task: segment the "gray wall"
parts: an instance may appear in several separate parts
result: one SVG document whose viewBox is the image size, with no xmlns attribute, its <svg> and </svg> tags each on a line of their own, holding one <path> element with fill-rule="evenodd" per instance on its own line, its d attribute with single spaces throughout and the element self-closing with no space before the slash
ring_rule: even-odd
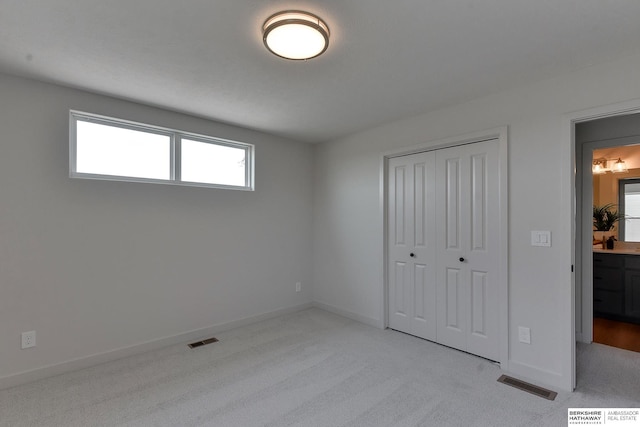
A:
<svg viewBox="0 0 640 427">
<path fill-rule="evenodd" d="M 8 385 L 15 374 L 49 367 L 80 360 L 100 361 L 99 355 L 151 341 L 168 342 L 166 338 L 283 309 L 299 307 L 311 301 L 312 146 L 306 145 L 235 127 L 58 86 L 0 75 L 0 261 L 0 384 Z M 165 185 L 69 179 L 68 174 L 68 109 L 74 109 L 256 144 L 256 192 L 249 192 Z M 37 348 L 20 350 L 20 333 L 37 330 Z M 302 281 L 302 292 L 295 293 L 295 282 Z"/>
<path fill-rule="evenodd" d="M 587 142 L 605 140 L 640 135 L 640 114 L 631 114 L 622 116 L 610 117 L 577 124 L 575 128 L 575 140 L 576 144 L 582 144 Z"/>
<path fill-rule="evenodd" d="M 572 147 L 567 114 L 640 97 L 637 71 L 640 67 L 640 56 L 636 55 L 452 107 L 385 125 L 316 147 L 314 263 L 314 300 L 335 310 L 377 325 L 384 325 L 383 250 L 383 222 L 380 181 L 382 154 L 388 151 L 425 144 L 441 139 L 504 126 L 509 126 L 508 182 L 509 212 L 509 284 L 509 358 L 506 369 L 522 377 L 563 389 L 572 388 L 572 355 L 573 343 L 571 267 L 573 253 L 572 228 Z M 552 248 L 531 247 L 531 230 L 551 230 Z M 531 327 L 531 345 L 518 342 L 518 326 Z"/>
<path fill-rule="evenodd" d="M 566 389 L 571 388 L 572 312 L 571 264 L 573 251 L 571 206 L 573 201 L 571 150 L 566 114 L 640 97 L 637 81 L 640 54 L 377 128 L 312 147 L 233 127 L 47 84 L 0 76 L 0 128 L 2 132 L 0 175 L 0 381 L 22 372 L 82 360 L 99 360 L 94 355 L 118 353 L 118 349 L 142 348 L 144 343 L 234 321 L 313 302 L 371 324 L 383 326 L 382 228 L 380 165 L 382 153 L 481 130 L 509 125 L 509 358 L 506 368 L 519 376 Z M 256 193 L 156 185 L 75 180 L 67 178 L 67 115 L 70 108 L 254 143 L 257 149 Z M 551 230 L 553 247 L 543 248 L 530 246 L 530 230 Z M 20 351 L 20 332 L 34 329 L 38 331 L 38 347 Z M 531 327 L 531 345 L 519 343 L 517 339 L 517 326 Z M 303 281 L 303 293 L 293 292 L 297 280 Z"/>
</svg>

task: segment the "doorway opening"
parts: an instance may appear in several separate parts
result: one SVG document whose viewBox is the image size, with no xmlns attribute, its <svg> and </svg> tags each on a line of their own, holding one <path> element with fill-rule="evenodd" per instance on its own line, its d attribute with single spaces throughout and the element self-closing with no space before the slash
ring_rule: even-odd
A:
<svg viewBox="0 0 640 427">
<path fill-rule="evenodd" d="M 640 192 L 635 192 L 635 182 L 640 179 L 640 115 L 637 111 L 575 123 L 576 183 L 576 263 L 579 267 L 576 272 L 576 339 L 586 343 L 594 342 L 634 351 L 640 351 L 640 239 L 634 231 L 640 219 L 635 209 L 635 201 L 640 199 Z M 605 224 L 597 213 L 606 212 L 604 219 L 619 215 L 620 219 Z"/>
</svg>

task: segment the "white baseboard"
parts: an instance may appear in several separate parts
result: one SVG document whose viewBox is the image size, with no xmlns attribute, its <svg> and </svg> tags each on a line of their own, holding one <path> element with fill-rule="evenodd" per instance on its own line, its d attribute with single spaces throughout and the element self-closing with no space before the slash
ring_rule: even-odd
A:
<svg viewBox="0 0 640 427">
<path fill-rule="evenodd" d="M 119 359 L 177 344 L 195 341 L 209 337 L 220 332 L 303 310 L 312 307 L 312 302 L 281 309 L 203 328 L 176 335 L 153 340 L 130 346 L 104 352 L 26 371 L 0 378 L 0 390 L 45 378 L 89 367 Z"/>
<path fill-rule="evenodd" d="M 504 373 L 534 384 L 552 389 L 567 391 L 571 391 L 572 387 L 561 374 L 555 372 L 539 369 L 539 368 L 511 360 L 500 365 Z M 374 327 L 384 329 L 383 321 L 365 316 L 345 310 L 335 306 L 317 301 L 315 301 L 311 304 L 315 307 Z"/>
<path fill-rule="evenodd" d="M 552 390 L 572 391 L 572 385 L 568 383 L 566 378 L 565 378 L 559 373 L 540 369 L 530 365 L 510 360 L 508 365 L 509 369 L 505 371 L 505 374 L 510 375 L 533 384 L 548 388 Z"/>
<path fill-rule="evenodd" d="M 577 342 L 588 344 L 592 343 L 593 342 L 592 340 L 588 340 L 585 335 L 582 334 L 584 333 L 580 333 L 576 332 L 576 336 L 575 337 Z"/>
<path fill-rule="evenodd" d="M 381 329 L 383 328 L 382 323 L 379 319 L 372 318 L 355 313 L 324 303 L 317 301 L 315 301 L 311 304 L 315 307 L 348 318 L 359 322 L 365 324 Z"/>
<path fill-rule="evenodd" d="M 207 327 L 126 347 L 75 359 L 52 365 L 46 366 L 0 378 L 0 390 L 45 378 L 89 367 L 119 359 L 177 344 L 190 342 L 206 338 L 221 332 L 314 307 L 378 328 L 383 328 L 382 321 L 333 306 L 322 302 L 314 301 L 314 302 L 281 309 Z M 566 383 L 565 379 L 558 373 L 547 371 L 521 363 L 509 361 L 506 373 L 527 381 L 543 386 L 568 391 L 570 387 Z"/>
</svg>

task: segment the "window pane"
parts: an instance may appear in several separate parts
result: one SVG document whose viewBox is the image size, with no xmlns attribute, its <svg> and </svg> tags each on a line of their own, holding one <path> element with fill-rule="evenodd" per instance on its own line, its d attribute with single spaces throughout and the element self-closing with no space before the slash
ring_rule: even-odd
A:
<svg viewBox="0 0 640 427">
<path fill-rule="evenodd" d="M 246 149 L 228 146 L 217 145 L 189 139 L 181 139 L 181 181 L 237 186 L 246 186 Z"/>
<path fill-rule="evenodd" d="M 624 186 L 625 190 L 624 208 L 625 208 L 624 240 L 627 241 L 640 242 L 640 193 L 636 192 L 638 189 L 633 187 L 640 187 L 640 184 L 627 184 Z"/>
<path fill-rule="evenodd" d="M 171 176 L 171 140 L 169 136 L 78 120 L 76 124 L 77 139 L 76 150 L 76 172 L 80 173 L 169 180 Z"/>
</svg>

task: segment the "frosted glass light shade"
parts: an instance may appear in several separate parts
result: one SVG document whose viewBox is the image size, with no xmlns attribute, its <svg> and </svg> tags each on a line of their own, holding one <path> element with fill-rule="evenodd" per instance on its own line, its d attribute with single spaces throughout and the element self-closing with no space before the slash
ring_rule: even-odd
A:
<svg viewBox="0 0 640 427">
<path fill-rule="evenodd" d="M 594 159 L 592 165 L 592 173 L 595 174 L 602 174 L 608 171 L 607 166 L 607 161 L 604 157 L 599 159 Z"/>
<path fill-rule="evenodd" d="M 268 18 L 263 25 L 263 41 L 268 50 L 280 57 L 292 60 L 304 60 L 316 57 L 323 53 L 327 48 L 329 43 L 329 30 L 326 24 L 318 16 L 302 11 L 284 11 L 275 14 Z"/>
<path fill-rule="evenodd" d="M 624 173 L 628 172 L 625 162 L 620 159 L 622 158 L 619 158 L 614 164 L 612 171 L 614 173 Z"/>
</svg>

